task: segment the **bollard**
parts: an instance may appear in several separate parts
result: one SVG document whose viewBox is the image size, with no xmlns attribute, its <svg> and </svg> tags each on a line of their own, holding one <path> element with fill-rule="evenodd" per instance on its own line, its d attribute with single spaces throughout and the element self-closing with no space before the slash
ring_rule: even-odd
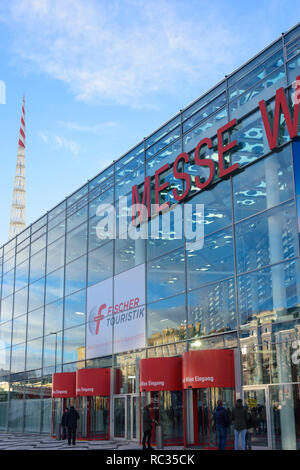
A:
<svg viewBox="0 0 300 470">
<path fill-rule="evenodd" d="M 158 424 L 156 426 L 156 448 L 159 449 L 163 449 L 163 438 L 162 425 Z"/>
<path fill-rule="evenodd" d="M 62 424 L 58 423 L 56 425 L 56 440 L 61 440 L 61 425 Z"/>
</svg>

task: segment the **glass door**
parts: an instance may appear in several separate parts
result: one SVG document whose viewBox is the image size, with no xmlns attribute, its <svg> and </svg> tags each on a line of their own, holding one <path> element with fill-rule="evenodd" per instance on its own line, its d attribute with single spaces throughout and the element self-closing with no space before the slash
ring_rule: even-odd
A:
<svg viewBox="0 0 300 470">
<path fill-rule="evenodd" d="M 126 395 L 124 396 L 115 396 L 114 399 L 114 437 L 118 439 L 126 439 L 127 422 L 127 399 Z"/>
<path fill-rule="evenodd" d="M 139 409 L 139 404 L 140 398 L 139 400 L 139 395 L 131 395 L 131 439 L 134 440 L 139 441 L 140 439 L 140 428 Z"/>
<path fill-rule="evenodd" d="M 244 389 L 244 402 L 247 407 L 250 414 L 253 425 L 250 432 L 248 432 L 248 437 L 250 437 L 251 443 L 251 447 L 254 449 L 272 449 L 271 438 L 270 414 L 268 390 L 267 387 L 248 388 L 248 387 Z"/>
</svg>

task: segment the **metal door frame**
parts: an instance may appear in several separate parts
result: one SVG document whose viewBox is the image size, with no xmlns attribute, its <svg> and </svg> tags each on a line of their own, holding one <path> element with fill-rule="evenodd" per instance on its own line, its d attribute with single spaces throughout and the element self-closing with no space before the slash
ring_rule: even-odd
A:
<svg viewBox="0 0 300 470">
<path fill-rule="evenodd" d="M 117 440 L 126 441 L 127 439 L 127 396 L 129 395 L 125 394 L 121 394 L 117 395 L 113 395 L 113 419 L 114 423 L 113 434 L 113 439 Z M 120 399 L 118 398 L 123 398 L 125 403 L 125 407 L 124 412 L 125 416 L 124 425 L 125 428 L 124 437 L 116 437 L 115 434 L 115 427 L 116 429 L 115 422 L 115 399 Z"/>
<path fill-rule="evenodd" d="M 251 385 L 249 386 L 244 386 L 243 389 L 243 403 L 245 400 L 245 396 L 244 392 L 258 390 L 264 390 L 265 394 L 265 400 L 267 428 L 267 446 L 253 446 L 252 449 L 255 450 L 272 450 L 272 438 L 271 427 L 272 427 L 270 411 L 269 387 L 268 385 Z"/>
</svg>

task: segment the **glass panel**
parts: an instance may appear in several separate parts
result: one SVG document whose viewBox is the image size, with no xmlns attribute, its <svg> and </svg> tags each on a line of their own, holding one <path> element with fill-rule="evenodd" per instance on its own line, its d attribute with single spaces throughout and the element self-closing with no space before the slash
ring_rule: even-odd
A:
<svg viewBox="0 0 300 470">
<path fill-rule="evenodd" d="M 64 340 L 63 361 L 64 363 L 76 361 L 81 361 L 79 360 L 85 359 L 85 324 L 77 327 L 69 329 L 64 331 Z"/>
<path fill-rule="evenodd" d="M 182 340 L 186 338 L 186 320 L 185 299 L 185 295 L 181 295 L 171 298 L 148 305 L 147 323 L 148 343 L 149 346 L 157 346 L 161 344 L 174 342 Z"/>
<path fill-rule="evenodd" d="M 54 333 L 44 337 L 44 346 L 43 368 L 47 367 L 54 366 L 62 362 L 62 333 Z"/>
<path fill-rule="evenodd" d="M 221 127 L 227 123 L 227 112 L 226 107 L 219 112 L 216 113 L 184 135 L 183 140 L 183 151 L 188 152 L 194 150 L 202 138 L 207 137 L 212 137 L 217 134 L 217 130 Z"/>
<path fill-rule="evenodd" d="M 174 209 L 168 211 L 154 218 L 149 221 L 148 229 L 147 250 L 147 259 L 156 258 L 183 245 L 184 241 L 183 218 L 183 203 L 174 207 Z"/>
<path fill-rule="evenodd" d="M 3 298 L 13 293 L 14 285 L 14 270 L 11 271 L 3 275 L 2 282 L 2 298 Z"/>
<path fill-rule="evenodd" d="M 35 397 L 32 391 L 30 394 L 30 399 L 25 399 L 25 414 L 24 419 L 25 417 L 24 432 L 40 433 L 41 415 L 41 407 L 42 399 L 41 401 L 40 396 L 37 392 Z"/>
<path fill-rule="evenodd" d="M 52 229 L 50 231 L 50 226 L 49 224 L 48 239 L 48 244 L 50 244 L 56 240 L 57 239 L 61 237 L 65 234 L 65 220 L 62 221 Z"/>
<path fill-rule="evenodd" d="M 24 403 L 24 382 L 15 382 L 10 385 L 10 389 L 9 420 L 8 426 L 10 431 L 22 432 L 23 428 L 24 408 L 23 409 Z M 24 371 L 24 365 L 22 369 Z"/>
<path fill-rule="evenodd" d="M 288 83 L 291 84 L 295 81 L 300 72 L 300 54 L 299 54 L 287 63 L 288 77 Z"/>
<path fill-rule="evenodd" d="M 50 220 L 57 216 L 63 211 L 66 209 L 66 201 L 64 201 L 50 211 L 48 214 L 48 220 Z"/>
<path fill-rule="evenodd" d="M 51 272 L 60 267 L 63 266 L 64 262 L 65 242 L 65 238 L 63 237 L 47 247 L 47 273 Z"/>
<path fill-rule="evenodd" d="M 295 210 L 295 204 L 292 202 L 270 210 L 236 225 L 237 268 L 239 272 L 244 272 L 270 265 L 285 259 L 291 258 L 298 255 Z"/>
<path fill-rule="evenodd" d="M 187 251 L 187 275 L 188 289 L 192 289 L 200 286 L 206 283 L 215 281 L 224 278 L 233 276 L 234 272 L 233 247 L 232 230 L 231 228 L 206 237 L 203 241 L 203 247 L 200 249 Z"/>
<path fill-rule="evenodd" d="M 11 368 L 11 373 L 23 372 L 25 369 L 25 344 L 20 344 L 20 345 L 12 347 Z M 10 406 L 14 405 L 11 401 Z M 22 411 L 22 417 L 23 415 L 23 409 Z"/>
<path fill-rule="evenodd" d="M 5 273 L 9 271 L 15 267 L 15 256 L 12 257 L 6 260 L 3 264 L 3 273 Z"/>
<path fill-rule="evenodd" d="M 150 147 L 152 145 L 168 134 L 180 124 L 180 115 L 179 115 L 172 120 L 163 127 L 146 139 L 146 148 Z"/>
<path fill-rule="evenodd" d="M 27 315 L 23 315 L 18 317 L 13 320 L 13 336 L 12 343 L 15 344 L 21 343 L 26 341 L 26 333 L 27 319 Z"/>
<path fill-rule="evenodd" d="M 244 391 L 244 399 L 245 403 L 248 407 L 248 411 L 251 417 L 251 423 L 253 423 L 253 427 L 249 429 L 248 433 L 250 434 L 251 438 L 251 446 L 258 447 L 268 447 L 267 427 L 266 408 L 266 398 L 264 389 L 258 389 L 254 390 L 250 390 Z"/>
<path fill-rule="evenodd" d="M 86 290 L 83 290 L 65 298 L 64 328 L 66 329 L 85 323 L 86 317 L 85 318 L 86 306 Z"/>
<path fill-rule="evenodd" d="M 155 171 L 163 166 L 164 164 L 169 163 L 173 163 L 178 155 L 181 153 L 181 140 L 177 140 L 179 141 L 175 142 L 159 153 L 157 155 L 146 162 L 146 174 L 152 176 L 154 175 Z"/>
<path fill-rule="evenodd" d="M 164 443 L 173 444 L 182 444 L 183 440 L 183 392 L 181 391 L 164 391 L 160 393 L 160 424 L 162 425 L 163 433 L 163 437 Z"/>
<path fill-rule="evenodd" d="M 34 283 L 29 286 L 29 307 L 28 311 L 30 311 L 40 307 L 44 304 L 44 290 L 45 278 L 43 278 L 38 281 Z"/>
<path fill-rule="evenodd" d="M 110 242 L 105 245 L 93 251 L 89 252 L 88 259 L 88 285 L 91 285 L 101 281 L 112 276 L 113 274 L 113 242 Z"/>
<path fill-rule="evenodd" d="M 292 143 L 293 155 L 294 173 L 295 183 L 295 187 L 296 195 L 300 195 L 300 141 L 296 141 Z"/>
<path fill-rule="evenodd" d="M 98 437 L 98 439 L 107 439 L 109 436 L 109 398 L 103 397 L 90 397 L 90 420 L 91 418 L 90 427 L 90 435 L 93 437 Z"/>
<path fill-rule="evenodd" d="M 133 185 L 140 184 L 144 179 L 144 167 L 142 166 L 137 169 L 131 172 L 131 174 L 117 183 L 116 184 L 115 193 L 115 198 L 117 199 L 121 196 L 130 193 Z"/>
<path fill-rule="evenodd" d="M 87 252 L 87 242 L 86 244 L 87 236 L 87 224 L 85 223 L 79 227 L 68 234 L 67 235 L 67 243 L 66 260 L 67 262 L 78 257 Z"/>
<path fill-rule="evenodd" d="M 86 266 L 87 260 L 86 256 L 84 256 L 71 263 L 69 263 L 66 267 L 65 293 L 67 295 L 73 292 L 81 289 L 86 287 Z"/>
<path fill-rule="evenodd" d="M 176 129 L 162 139 L 152 146 L 147 150 L 146 151 L 146 159 L 150 158 L 154 155 L 159 152 L 164 148 L 179 138 L 181 134 L 180 126 L 179 125 Z"/>
<path fill-rule="evenodd" d="M 106 205 L 113 204 L 114 198 L 114 189 L 113 187 L 103 193 L 99 196 L 92 200 L 89 205 L 89 217 L 97 216 L 96 215 L 98 206 L 101 205 L 105 206 Z M 99 219 L 98 217 L 97 222 Z"/>
<path fill-rule="evenodd" d="M 230 182 L 228 179 L 227 181 L 223 181 L 214 186 L 208 191 L 203 191 L 196 195 L 187 203 L 184 205 L 191 204 L 195 205 L 198 204 L 204 204 L 204 235 L 206 236 L 231 224 L 232 222 L 231 193 L 231 187 Z M 186 218 L 188 224 L 190 219 Z"/>
<path fill-rule="evenodd" d="M 62 330 L 63 326 L 63 301 L 62 299 L 58 301 L 45 306 L 45 335 L 49 334 L 51 332 L 56 332 Z"/>
<path fill-rule="evenodd" d="M 13 298 L 13 295 L 2 300 L 1 305 L 1 322 L 5 322 L 12 319 Z"/>
<path fill-rule="evenodd" d="M 27 340 L 30 340 L 34 338 L 41 337 L 43 334 L 44 312 L 43 308 L 30 313 L 28 316 L 28 325 Z"/>
<path fill-rule="evenodd" d="M 49 303 L 63 297 L 64 289 L 64 268 L 60 268 L 47 276 L 46 279 L 46 303 Z"/>
<path fill-rule="evenodd" d="M 270 397 L 271 421 L 272 427 L 273 449 L 280 450 L 300 450 L 300 417 L 299 413 L 300 397 L 300 389 L 299 384 L 284 384 L 286 385 L 273 386 L 269 387 Z"/>
<path fill-rule="evenodd" d="M 182 248 L 159 258 L 156 260 L 148 263 L 147 268 L 147 301 L 150 302 L 175 295 L 185 290 L 185 279 L 184 264 L 185 260 L 183 246 Z"/>
<path fill-rule="evenodd" d="M 32 256 L 36 253 L 44 248 L 45 248 L 46 244 L 46 234 L 45 234 L 37 240 L 31 243 L 31 256 Z"/>
<path fill-rule="evenodd" d="M 182 114 L 183 116 L 183 120 L 185 120 L 200 109 L 201 108 L 211 101 L 215 99 L 218 101 L 219 99 L 218 95 L 225 91 L 226 87 L 226 82 L 225 79 L 222 83 L 217 86 L 212 90 L 200 98 L 197 102 L 193 104 L 188 108 L 184 110 Z"/>
<path fill-rule="evenodd" d="M 27 342 L 27 349 L 26 370 L 31 370 L 38 369 L 42 367 L 42 348 L 43 338 L 40 338 L 35 340 Z"/>
<path fill-rule="evenodd" d="M 246 336 L 253 335 L 256 343 L 260 343 L 258 336 L 257 327 L 271 322 L 275 322 L 291 320 L 299 317 L 299 311 L 294 309 L 299 303 L 300 296 L 299 287 L 299 271 L 298 260 L 294 260 L 238 277 L 239 301 L 240 324 L 243 325 L 242 332 Z"/>
<path fill-rule="evenodd" d="M 16 270 L 15 289 L 16 291 L 26 286 L 27 286 L 28 282 L 29 270 L 29 259 L 24 262 L 16 266 Z"/>
<path fill-rule="evenodd" d="M 288 60 L 292 57 L 300 53 L 300 36 L 294 40 L 294 41 L 288 44 L 286 48 L 287 54 L 287 58 Z"/>
<path fill-rule="evenodd" d="M 85 206 L 80 209 L 77 211 L 67 219 L 67 231 L 69 231 L 76 227 L 82 223 L 86 221 L 88 212 L 88 208 L 86 204 Z"/>
<path fill-rule="evenodd" d="M 74 203 L 81 199 L 83 196 L 87 194 L 88 190 L 88 184 L 87 184 L 84 186 L 75 193 L 68 197 L 67 202 L 67 207 L 69 207 Z"/>
<path fill-rule="evenodd" d="M 144 263 L 145 259 L 145 240 L 140 239 L 134 240 L 129 239 L 127 240 L 123 240 L 118 238 L 115 242 L 115 274 L 128 270 L 137 265 Z"/>
<path fill-rule="evenodd" d="M 115 163 L 116 182 L 124 178 L 125 177 L 144 163 L 144 143 L 141 144 Z"/>
<path fill-rule="evenodd" d="M 235 216 L 236 220 L 242 219 L 281 203 L 293 197 L 291 154 L 290 146 L 288 145 L 279 152 L 275 153 L 251 166 L 244 171 L 236 175 L 233 179 L 234 204 Z"/>
<path fill-rule="evenodd" d="M 0 347 L 1 351 L 0 356 L 0 369 L 8 369 L 9 365 L 5 357 L 5 352 L 3 352 L 3 349 L 10 347 L 11 343 L 12 322 L 10 321 L 0 325 Z M 1 402 L 1 398 L 0 396 L 0 400 Z"/>
<path fill-rule="evenodd" d="M 21 263 L 27 259 L 28 259 L 29 255 L 29 245 L 27 248 L 23 249 L 16 254 L 16 265 L 17 265 Z"/>
<path fill-rule="evenodd" d="M 212 334 L 220 333 L 236 329 L 237 327 L 235 300 L 235 293 L 234 280 L 230 279 L 219 283 L 198 289 L 188 294 L 188 333 L 190 338 L 195 338 Z"/>
<path fill-rule="evenodd" d="M 125 438 L 125 397 L 114 397 L 114 437 L 119 438 Z"/>
<path fill-rule="evenodd" d="M 14 300 L 14 316 L 20 315 L 27 312 L 27 301 L 28 289 L 26 288 L 15 293 Z"/>
<path fill-rule="evenodd" d="M 184 122 L 183 127 L 183 132 L 186 132 L 200 122 L 208 117 L 216 111 L 220 110 L 226 103 L 226 99 L 225 92 L 223 94 L 208 105 L 207 105 L 191 117 L 191 118 Z"/>
<path fill-rule="evenodd" d="M 30 262 L 30 283 L 31 283 L 39 279 L 45 275 L 45 258 L 46 250 L 43 250 L 31 257 Z"/>
</svg>

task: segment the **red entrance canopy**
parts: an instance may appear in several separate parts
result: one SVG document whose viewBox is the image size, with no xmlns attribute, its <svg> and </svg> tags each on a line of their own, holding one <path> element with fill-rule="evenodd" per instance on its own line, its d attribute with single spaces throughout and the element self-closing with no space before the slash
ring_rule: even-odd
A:
<svg viewBox="0 0 300 470">
<path fill-rule="evenodd" d="M 89 368 L 87 369 L 81 369 L 76 372 L 76 391 L 78 396 L 110 396 L 110 368 Z"/>
<path fill-rule="evenodd" d="M 167 390 L 171 391 L 182 390 L 182 357 L 166 357 L 164 358 L 156 358 L 140 359 L 140 391 L 158 391 Z"/>
<path fill-rule="evenodd" d="M 64 373 L 57 373 L 53 374 L 52 379 L 52 398 L 69 398 L 76 397 L 76 372 L 66 372 Z"/>
<path fill-rule="evenodd" d="M 182 357 L 182 385 L 184 389 L 193 388 L 226 387 L 235 387 L 234 356 L 234 351 L 230 349 L 221 349 L 217 350 L 202 350 L 185 352 Z"/>
</svg>

